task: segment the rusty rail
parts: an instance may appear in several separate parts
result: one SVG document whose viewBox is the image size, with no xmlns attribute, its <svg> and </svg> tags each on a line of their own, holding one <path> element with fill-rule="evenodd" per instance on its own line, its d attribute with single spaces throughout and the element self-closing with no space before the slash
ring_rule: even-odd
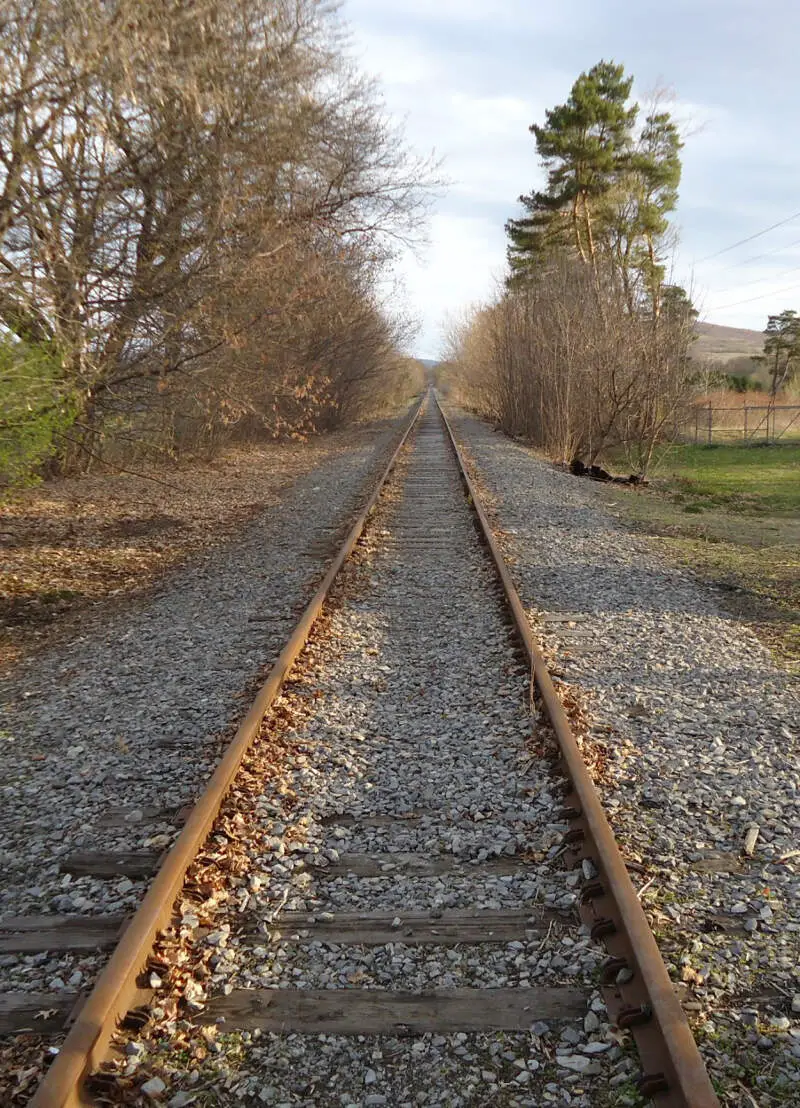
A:
<svg viewBox="0 0 800 1108">
<path fill-rule="evenodd" d="M 157 933 L 168 925 L 187 871 L 206 838 L 244 756 L 256 738 L 263 719 L 282 686 L 291 667 L 303 649 L 312 628 L 327 599 L 332 584 L 355 545 L 376 502 L 423 407 L 424 397 L 410 415 L 389 461 L 270 672 L 179 835 L 165 859 L 99 979 L 81 1007 L 56 1058 L 31 1101 L 30 1108 L 75 1108 L 93 1103 L 83 1086 L 86 1079 L 105 1060 L 113 1033 L 128 1012 L 150 996 L 150 991 L 137 983 L 154 945 Z"/>
<path fill-rule="evenodd" d="M 604 995 L 609 1011 L 618 1024 L 631 1030 L 644 1067 L 639 1090 L 661 1108 L 719 1108 L 719 1103 L 655 940 L 561 702 L 534 636 L 524 607 L 469 474 L 450 425 L 437 397 L 437 405 L 460 469 L 463 482 L 499 576 L 518 636 L 530 663 L 533 683 L 556 736 L 565 775 L 571 783 L 564 815 L 571 825 L 565 840 L 574 865 L 588 858 L 597 874 L 583 884 L 580 912 L 594 939 L 602 939 L 611 956 L 604 974 Z"/>
</svg>

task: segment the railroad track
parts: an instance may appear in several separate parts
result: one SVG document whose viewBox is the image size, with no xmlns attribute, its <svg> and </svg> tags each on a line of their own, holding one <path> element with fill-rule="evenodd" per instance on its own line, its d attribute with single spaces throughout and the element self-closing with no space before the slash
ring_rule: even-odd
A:
<svg viewBox="0 0 800 1108">
<path fill-rule="evenodd" d="M 641 1057 L 640 1092 L 659 1105 L 712 1106 L 716 1098 L 515 591 L 435 399 L 429 398 L 381 500 L 368 533 L 320 638 L 313 640 L 272 716 L 268 712 L 362 529 L 367 512 L 358 521 L 130 924 L 31 1104 L 39 1108 L 117 1099 L 212 1103 L 322 1104 L 557 1104 L 611 1103 L 637 1069 L 616 1029 L 633 1033 Z M 72 920 L 63 942 L 115 941 L 121 921 Z M 175 1067 L 177 1035 L 213 1045 L 214 1081 L 203 1065 Z M 110 1056 L 116 1029 L 128 1024 L 110 1081 L 89 1080 Z M 531 739 L 527 700 L 531 670 L 543 722 Z M 24 943 L 35 929 L 18 921 L 5 935 Z M 543 752 L 554 736 L 561 764 Z M 181 975 L 169 963 L 176 953 L 184 959 Z M 177 988 L 189 1002 L 175 1010 Z M 153 1048 L 141 1066 L 144 1038 Z M 52 997 L 32 1001 L 46 1012 Z"/>
</svg>

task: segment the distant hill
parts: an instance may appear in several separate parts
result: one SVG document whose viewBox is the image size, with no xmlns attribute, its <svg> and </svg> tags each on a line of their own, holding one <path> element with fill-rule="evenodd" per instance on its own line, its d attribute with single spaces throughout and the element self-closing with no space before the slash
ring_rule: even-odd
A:
<svg viewBox="0 0 800 1108">
<path fill-rule="evenodd" d="M 708 360 L 726 362 L 742 358 L 748 358 L 761 354 L 763 350 L 764 336 L 762 332 L 749 329 L 730 327 L 711 323 L 697 322 L 694 328 L 697 338 L 691 348 L 691 356 L 695 361 Z M 417 358 L 428 370 L 440 364 L 440 359 Z"/>
<path fill-rule="evenodd" d="M 738 358 L 751 357 L 762 353 L 764 340 L 763 333 L 759 331 L 698 322 L 695 326 L 695 331 L 698 337 L 692 345 L 691 355 L 694 360 L 730 361 Z"/>
</svg>

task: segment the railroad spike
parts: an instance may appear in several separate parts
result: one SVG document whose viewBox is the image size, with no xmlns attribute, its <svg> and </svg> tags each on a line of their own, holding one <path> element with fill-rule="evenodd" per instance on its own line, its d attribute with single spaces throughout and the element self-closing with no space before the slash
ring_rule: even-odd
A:
<svg viewBox="0 0 800 1108">
<path fill-rule="evenodd" d="M 149 1008 L 139 1007 L 138 1008 L 130 1009 L 121 1020 L 120 1027 L 130 1030 L 137 1031 L 144 1027 L 151 1019 Z"/>
<path fill-rule="evenodd" d="M 614 921 L 607 917 L 602 917 L 595 922 L 592 926 L 590 932 L 591 937 L 594 941 L 598 941 L 607 935 L 617 932 L 617 927 Z"/>
<path fill-rule="evenodd" d="M 550 789 L 552 796 L 563 799 L 565 798 L 573 792 L 573 785 L 567 780 L 561 780 L 554 783 Z M 560 767 L 562 764 L 560 760 L 557 760 L 557 763 Z"/>
<path fill-rule="evenodd" d="M 628 968 L 628 962 L 626 958 L 622 957 L 612 957 L 605 962 L 600 971 L 600 983 L 604 985 L 612 985 L 615 981 L 616 977 L 620 970 Z"/>
<path fill-rule="evenodd" d="M 652 1008 L 648 1003 L 636 1006 L 625 1006 L 617 1013 L 616 1022 L 619 1027 L 626 1029 L 645 1024 L 652 1018 Z"/>
<path fill-rule="evenodd" d="M 663 1073 L 659 1073 L 642 1074 L 636 1081 L 637 1088 L 640 1094 L 644 1097 L 652 1097 L 659 1093 L 668 1092 L 670 1087 L 666 1077 Z"/>
<path fill-rule="evenodd" d="M 581 809 L 571 806 L 566 806 L 558 814 L 557 812 L 556 820 L 560 822 L 563 821 L 569 821 L 580 818 L 582 814 Z"/>
<path fill-rule="evenodd" d="M 586 883 L 581 890 L 581 903 L 585 903 L 605 895 L 605 888 L 601 880 L 593 880 Z"/>
</svg>

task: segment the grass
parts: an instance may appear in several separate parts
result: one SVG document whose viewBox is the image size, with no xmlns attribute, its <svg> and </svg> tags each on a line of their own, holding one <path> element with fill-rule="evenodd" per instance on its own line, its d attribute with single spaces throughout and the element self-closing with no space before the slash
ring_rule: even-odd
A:
<svg viewBox="0 0 800 1108">
<path fill-rule="evenodd" d="M 655 474 L 655 484 L 670 495 L 675 502 L 697 512 L 720 506 L 731 512 L 740 512 L 758 516 L 768 514 L 800 517 L 800 444 L 771 446 L 685 445 L 670 446 L 660 459 Z"/>
<path fill-rule="evenodd" d="M 636 492 L 607 486 L 612 506 L 638 529 L 656 537 L 668 556 L 725 589 L 726 605 L 733 615 L 750 624 L 758 636 L 788 668 L 800 672 L 800 446 L 709 446 L 681 445 L 668 447 L 653 471 L 650 487 Z"/>
</svg>

